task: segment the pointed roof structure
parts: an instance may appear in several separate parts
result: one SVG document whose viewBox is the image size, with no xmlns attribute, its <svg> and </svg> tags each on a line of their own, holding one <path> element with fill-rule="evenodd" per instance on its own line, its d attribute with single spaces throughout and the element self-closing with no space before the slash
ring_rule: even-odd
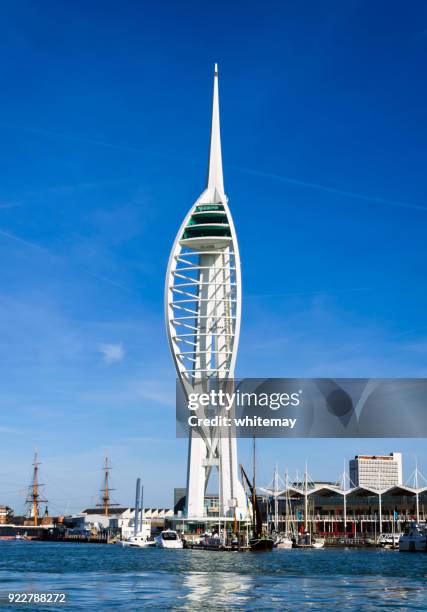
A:
<svg viewBox="0 0 427 612">
<path fill-rule="evenodd" d="M 219 106 L 218 81 L 218 66 L 215 62 L 214 69 L 214 81 L 213 94 L 212 117 L 209 154 L 207 184 L 206 188 L 212 195 L 216 192 L 221 200 L 225 198 L 224 189 L 221 144 Z"/>
</svg>

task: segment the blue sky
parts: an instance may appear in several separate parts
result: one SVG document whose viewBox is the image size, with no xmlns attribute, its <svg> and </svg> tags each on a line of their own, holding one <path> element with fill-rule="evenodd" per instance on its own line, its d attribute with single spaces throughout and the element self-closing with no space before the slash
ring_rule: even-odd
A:
<svg viewBox="0 0 427 612">
<path fill-rule="evenodd" d="M 225 185 L 240 241 L 243 277 L 243 320 L 237 371 L 238 376 L 427 376 L 426 261 L 427 252 L 426 117 L 427 4 L 420 2 L 349 2 L 216 3 L 80 2 L 18 2 L 2 6 L 1 30 L 0 203 L 0 501 L 22 510 L 34 447 L 38 446 L 51 512 L 77 510 L 94 502 L 100 485 L 102 457 L 109 450 L 118 502 L 132 502 L 135 476 L 143 476 L 146 505 L 171 505 L 173 487 L 185 484 L 186 442 L 175 438 L 174 405 L 174 370 L 167 346 L 163 318 L 163 284 L 168 255 L 179 223 L 204 186 L 208 144 L 213 62 L 219 62 L 221 115 Z M 268 482 L 274 464 L 293 473 L 308 461 L 312 478 L 336 480 L 346 459 L 358 452 L 404 451 L 405 473 L 411 472 L 415 454 L 427 472 L 425 440 L 260 441 L 260 478 Z M 241 460 L 249 461 L 249 449 L 241 442 Z"/>
</svg>

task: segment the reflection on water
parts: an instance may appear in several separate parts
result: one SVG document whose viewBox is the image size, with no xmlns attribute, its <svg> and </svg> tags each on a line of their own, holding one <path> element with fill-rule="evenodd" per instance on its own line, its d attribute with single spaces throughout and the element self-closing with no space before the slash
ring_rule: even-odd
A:
<svg viewBox="0 0 427 612">
<path fill-rule="evenodd" d="M 183 583 L 183 588 L 186 592 L 179 598 L 181 607 L 187 606 L 191 609 L 201 608 L 208 603 L 209 605 L 219 607 L 223 606 L 244 608 L 251 595 L 251 590 L 254 585 L 254 577 L 247 575 L 241 575 L 231 572 L 213 572 L 209 573 L 205 572 L 191 572 L 185 576 Z"/>
<path fill-rule="evenodd" d="M 130 549 L 103 545 L 0 542 L 0 591 L 2 599 L 9 592 L 66 592 L 69 600 L 64 609 L 133 610 L 140 608 L 174 610 L 293 610 L 303 608 L 327 610 L 373 610 L 384 607 L 388 610 L 427 610 L 426 581 L 427 556 L 422 554 L 402 554 L 392 551 L 362 550 L 335 550 L 327 549 L 316 551 L 285 550 L 268 553 L 226 553 L 203 551 L 144 549 Z M 39 605 L 36 610 L 52 610 L 52 606 Z M 30 608 L 14 606 L 15 610 Z"/>
</svg>

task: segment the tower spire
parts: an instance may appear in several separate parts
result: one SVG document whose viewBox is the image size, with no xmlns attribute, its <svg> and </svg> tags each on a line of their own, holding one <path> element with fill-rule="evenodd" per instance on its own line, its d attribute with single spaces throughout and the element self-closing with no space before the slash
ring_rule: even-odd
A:
<svg viewBox="0 0 427 612">
<path fill-rule="evenodd" d="M 218 83 L 218 66 L 215 62 L 214 69 L 214 77 L 213 98 L 211 131 L 208 170 L 207 188 L 213 192 L 217 191 L 219 195 L 224 195 L 224 190 L 221 147 L 220 127 L 219 106 Z"/>
</svg>

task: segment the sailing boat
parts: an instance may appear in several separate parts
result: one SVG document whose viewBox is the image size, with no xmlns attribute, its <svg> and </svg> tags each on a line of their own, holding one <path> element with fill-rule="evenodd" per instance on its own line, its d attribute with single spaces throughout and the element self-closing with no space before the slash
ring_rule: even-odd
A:
<svg viewBox="0 0 427 612">
<path fill-rule="evenodd" d="M 297 548 L 310 548 L 319 549 L 324 547 L 325 543 L 324 539 L 312 533 L 311 525 L 308 516 L 308 475 L 307 466 L 306 464 L 304 479 L 304 532 L 299 534 L 294 545 Z"/>
<path fill-rule="evenodd" d="M 143 495 L 143 487 L 141 484 L 141 479 L 137 478 L 136 482 L 135 505 L 133 527 L 133 534 L 131 535 L 128 527 L 125 531 L 122 526 L 122 533 L 123 539 L 115 541 L 114 543 L 125 547 L 141 547 L 141 548 L 155 545 L 155 543 L 151 536 L 151 521 L 144 518 Z"/>
<path fill-rule="evenodd" d="M 288 475 L 286 471 L 285 482 L 285 515 L 286 519 L 285 532 L 279 535 L 278 539 L 276 541 L 276 548 L 283 549 L 291 549 L 293 546 L 293 535 L 291 527 L 292 523 L 292 511 L 289 491 L 288 480 Z"/>
<path fill-rule="evenodd" d="M 263 527 L 261 510 L 256 495 L 256 457 L 255 453 L 256 449 L 255 444 L 255 434 L 253 440 L 253 482 L 251 483 L 242 465 L 241 467 L 242 477 L 246 482 L 251 493 L 253 514 L 252 536 L 249 540 L 249 546 L 251 551 L 271 551 L 274 546 L 274 539 L 264 532 Z"/>
</svg>

